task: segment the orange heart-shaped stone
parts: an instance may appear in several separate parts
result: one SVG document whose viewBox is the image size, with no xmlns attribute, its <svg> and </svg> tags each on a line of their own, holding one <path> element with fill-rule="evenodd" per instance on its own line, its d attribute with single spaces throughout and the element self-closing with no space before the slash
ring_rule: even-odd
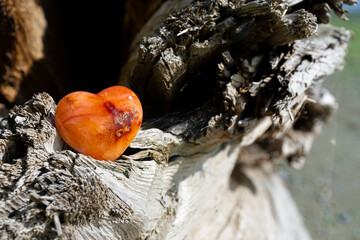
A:
<svg viewBox="0 0 360 240">
<path fill-rule="evenodd" d="M 81 91 L 71 93 L 62 98 L 58 104 L 55 114 L 55 123 L 58 130 L 64 141 L 74 149 L 82 153 L 99 160 L 105 160 L 114 161 L 124 152 L 136 135 L 141 125 L 143 114 L 142 107 L 140 101 L 133 91 L 125 87 L 119 86 L 112 86 L 96 94 Z"/>
</svg>

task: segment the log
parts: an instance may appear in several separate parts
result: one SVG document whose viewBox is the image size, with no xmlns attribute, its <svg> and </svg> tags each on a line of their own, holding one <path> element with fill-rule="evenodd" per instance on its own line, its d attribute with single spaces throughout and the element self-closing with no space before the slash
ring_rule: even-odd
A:
<svg viewBox="0 0 360 240">
<path fill-rule="evenodd" d="M 284 158 L 295 168 L 301 168 L 315 136 L 336 108 L 335 98 L 321 85 L 324 78 L 343 67 L 345 51 L 351 36 L 348 30 L 320 24 L 326 21 L 324 12 L 334 10 L 339 16 L 343 16 L 342 1 L 333 1 L 321 10 L 313 1 L 288 1 L 281 3 L 258 0 L 249 2 L 218 0 L 202 1 L 165 1 L 135 38 L 128 62 L 123 69 L 118 82 L 134 88 L 144 104 L 145 120 L 137 136 L 122 156 L 114 162 L 99 161 L 72 150 L 60 137 L 54 125 L 55 100 L 47 93 L 37 94 L 24 104 L 11 109 L 7 116 L 0 118 L 0 239 L 7 239 L 265 239 L 310 239 L 296 206 L 284 184 L 274 169 L 274 164 Z"/>
</svg>

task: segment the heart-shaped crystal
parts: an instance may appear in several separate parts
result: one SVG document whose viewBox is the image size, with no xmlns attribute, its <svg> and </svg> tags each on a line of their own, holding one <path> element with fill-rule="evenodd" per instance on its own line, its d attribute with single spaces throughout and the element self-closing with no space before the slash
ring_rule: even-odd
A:
<svg viewBox="0 0 360 240">
<path fill-rule="evenodd" d="M 58 104 L 55 114 L 55 123 L 58 130 L 64 141 L 74 149 L 84 154 L 99 160 L 115 161 L 125 150 L 135 137 L 141 125 L 143 114 L 142 107 L 140 101 L 133 91 L 125 87 L 119 86 L 112 86 L 96 94 L 81 91 L 71 93 L 62 98 Z"/>
</svg>

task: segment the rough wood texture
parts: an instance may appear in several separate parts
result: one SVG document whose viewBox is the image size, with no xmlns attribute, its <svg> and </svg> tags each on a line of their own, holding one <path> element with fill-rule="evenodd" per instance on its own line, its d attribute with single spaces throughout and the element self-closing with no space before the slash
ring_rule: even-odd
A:
<svg viewBox="0 0 360 240">
<path fill-rule="evenodd" d="M 212 1 L 183 2 L 169 1 L 155 13 L 154 19 L 169 11 L 169 5 L 174 11 L 164 21 L 150 20 L 152 27 L 146 26 L 144 32 L 149 31 L 138 47 L 139 57 L 129 59 L 129 63 L 124 69 L 122 81 L 135 88 L 144 101 L 144 110 L 149 117 L 126 152 L 115 162 L 102 162 L 72 151 L 60 138 L 54 126 L 55 103 L 47 93 L 38 94 L 22 106 L 13 108 L 6 117 L 0 119 L 0 239 L 53 238 L 98 239 L 310 239 L 294 203 L 284 185 L 273 169 L 273 162 L 286 157 L 292 166 L 301 167 L 315 135 L 336 106 L 335 100 L 321 85 L 322 80 L 328 75 L 341 68 L 350 34 L 347 30 L 319 24 L 310 10 L 314 7 L 311 2 L 291 1 L 284 3 L 257 1 Z M 341 16 L 342 1 L 330 4 Z"/>
<path fill-rule="evenodd" d="M 40 238 L 61 236 L 79 239 L 120 238 L 129 239 L 144 238 L 157 239 L 161 238 L 174 239 L 182 239 L 185 235 L 196 236 L 201 226 L 211 227 L 212 219 L 202 220 L 200 225 L 196 219 L 204 217 L 201 213 L 214 203 L 213 215 L 224 208 L 230 218 L 232 212 L 229 205 L 224 205 L 222 193 L 226 193 L 235 206 L 257 201 L 265 206 L 261 215 L 257 216 L 251 214 L 248 206 L 238 207 L 239 215 L 234 216 L 233 227 L 239 228 L 239 217 L 250 214 L 252 218 L 246 218 L 250 226 L 244 228 L 250 238 L 259 234 L 255 223 L 261 221 L 270 228 L 262 236 L 266 236 L 274 231 L 273 227 L 280 228 L 270 214 L 270 203 L 263 195 L 269 194 L 263 188 L 261 181 L 275 181 L 274 187 L 284 194 L 288 194 L 271 170 L 254 169 L 244 170 L 240 167 L 233 169 L 238 159 L 240 149 L 237 141 L 221 145 L 208 145 L 190 146 L 180 144 L 180 139 L 171 134 L 155 129 L 142 130 L 131 145 L 132 150 L 140 151 L 130 156 L 124 156 L 114 163 L 97 161 L 81 154 L 76 154 L 68 150 L 64 150 L 64 144 L 54 128 L 53 119 L 55 104 L 48 94 L 41 94 L 36 96 L 22 107 L 13 109 L 7 118 L 2 119 L 1 126 L 2 161 L 0 174 L 1 184 L 1 237 L 5 239 L 12 238 Z M 272 121 L 268 118 L 260 122 L 249 131 L 248 137 L 241 142 L 240 146 L 247 146 L 264 133 Z M 287 213 L 289 218 L 295 217 L 295 221 L 301 221 L 294 205 L 290 202 L 290 209 Z M 292 231 L 304 234 L 301 224 L 278 234 L 285 234 Z M 217 229 L 219 235 L 230 234 L 234 229 L 223 228 L 230 233 Z M 279 204 L 288 200 L 273 192 L 278 198 Z M 246 176 L 247 171 L 260 177 Z M 203 205 L 204 199 L 211 199 L 216 202 L 205 201 L 207 205 Z M 253 200 L 240 201 L 247 196 Z"/>
<path fill-rule="evenodd" d="M 124 16 L 122 26 L 122 44 L 125 49 L 124 50 L 123 58 L 123 62 L 126 62 L 127 58 L 127 54 L 129 53 L 129 47 L 134 37 L 150 17 L 161 4 L 165 0 L 157 0 L 149 1 L 145 0 L 137 1 L 126 0 L 124 4 L 125 5 Z"/>
</svg>

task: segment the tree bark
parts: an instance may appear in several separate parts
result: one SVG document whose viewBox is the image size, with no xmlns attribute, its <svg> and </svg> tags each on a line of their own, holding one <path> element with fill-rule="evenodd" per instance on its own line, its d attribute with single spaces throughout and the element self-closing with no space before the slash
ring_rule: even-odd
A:
<svg viewBox="0 0 360 240">
<path fill-rule="evenodd" d="M 145 120 L 139 133 L 124 154 L 114 162 L 99 161 L 74 151 L 63 142 L 54 125 L 55 101 L 46 93 L 37 94 L 23 105 L 14 108 L 0 120 L 0 239 L 54 238 L 66 239 L 310 239 L 297 208 L 284 184 L 273 168 L 278 159 L 287 159 L 290 165 L 296 168 L 301 168 L 315 136 L 336 107 L 335 98 L 320 85 L 325 77 L 342 68 L 347 44 L 350 39 L 350 32 L 344 29 L 322 24 L 328 22 L 329 12 L 333 9 L 339 17 L 345 17 L 341 0 L 316 4 L 311 1 L 288 1 L 280 3 L 259 0 L 247 2 L 219 0 L 197 1 L 172 1 L 164 2 L 143 27 L 134 39 L 127 64 L 123 67 L 119 82 L 134 89 L 144 104 Z"/>
</svg>

